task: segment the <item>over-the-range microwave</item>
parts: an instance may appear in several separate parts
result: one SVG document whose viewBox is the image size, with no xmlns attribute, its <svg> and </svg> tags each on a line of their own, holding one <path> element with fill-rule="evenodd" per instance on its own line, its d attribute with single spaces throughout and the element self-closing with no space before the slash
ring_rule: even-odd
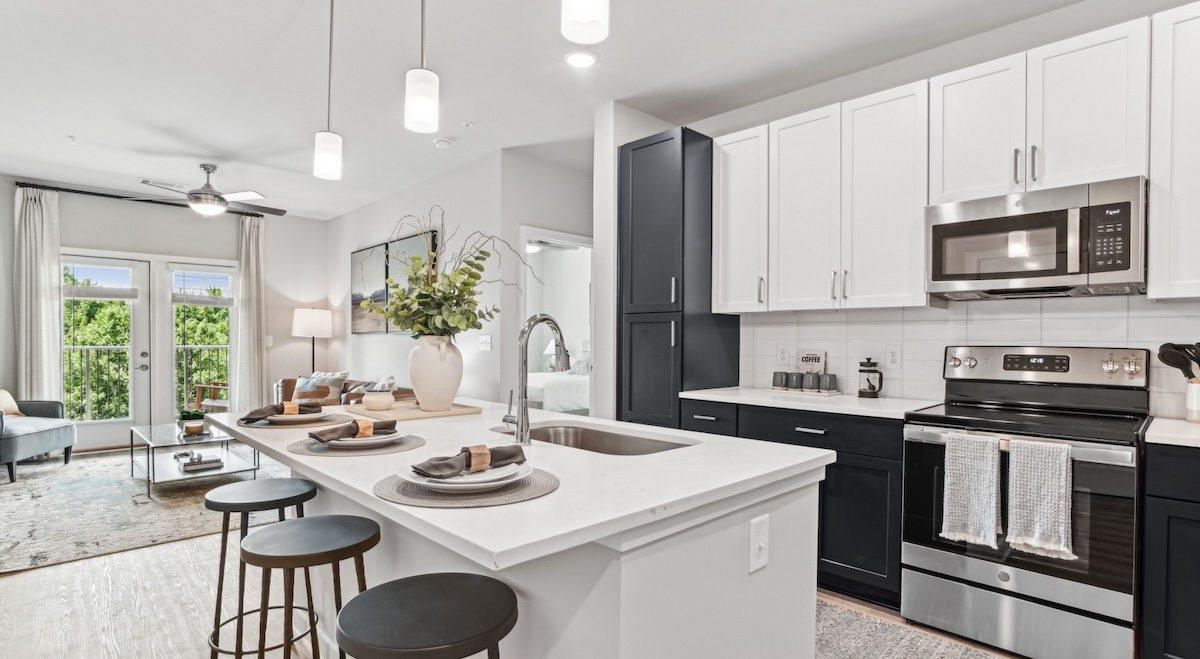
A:
<svg viewBox="0 0 1200 659">
<path fill-rule="evenodd" d="M 1143 176 L 926 207 L 927 293 L 950 300 L 967 300 L 1065 296 L 1128 295 L 1146 292 L 1145 250 L 1147 181 Z"/>
</svg>

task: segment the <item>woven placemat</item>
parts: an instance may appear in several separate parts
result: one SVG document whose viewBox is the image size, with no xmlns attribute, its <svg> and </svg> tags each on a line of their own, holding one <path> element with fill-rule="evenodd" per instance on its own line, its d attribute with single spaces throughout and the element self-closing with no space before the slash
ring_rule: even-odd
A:
<svg viewBox="0 0 1200 659">
<path fill-rule="evenodd" d="M 426 442 L 424 438 L 414 435 L 406 435 L 385 445 L 370 448 L 354 449 L 334 448 L 310 438 L 293 443 L 286 447 L 288 452 L 302 455 L 319 456 L 357 457 L 379 455 L 403 452 L 423 446 Z"/>
<path fill-rule="evenodd" d="M 374 494 L 382 499 L 400 504 L 422 507 L 441 508 L 466 508 L 496 506 L 516 503 L 533 499 L 549 494 L 559 487 L 560 481 L 554 474 L 535 468 L 530 476 L 498 489 L 485 492 L 456 494 L 434 492 L 394 475 L 379 481 L 374 488 Z"/>
<path fill-rule="evenodd" d="M 246 422 L 239 419 L 237 423 L 238 426 L 254 428 L 285 429 L 296 429 L 318 427 L 333 425 L 355 421 L 352 416 L 344 414 L 331 414 L 329 417 L 323 420 L 305 423 L 289 424 L 273 424 L 264 419 L 256 421 Z"/>
</svg>

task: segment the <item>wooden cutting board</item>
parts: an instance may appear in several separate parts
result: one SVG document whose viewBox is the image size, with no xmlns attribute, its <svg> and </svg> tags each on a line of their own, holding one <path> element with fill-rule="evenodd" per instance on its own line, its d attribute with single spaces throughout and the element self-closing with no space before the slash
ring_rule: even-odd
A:
<svg viewBox="0 0 1200 659">
<path fill-rule="evenodd" d="M 381 420 L 389 420 L 404 421 L 430 419 L 442 417 L 481 414 L 483 409 L 474 406 L 455 404 L 449 410 L 434 412 L 422 411 L 416 401 L 395 402 L 390 410 L 380 411 L 367 410 L 361 405 L 345 406 L 345 410 L 354 414 Z"/>
</svg>

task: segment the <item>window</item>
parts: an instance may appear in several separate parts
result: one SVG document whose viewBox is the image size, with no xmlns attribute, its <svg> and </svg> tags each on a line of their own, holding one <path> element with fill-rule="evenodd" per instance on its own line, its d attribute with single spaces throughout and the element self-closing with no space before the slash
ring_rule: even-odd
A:
<svg viewBox="0 0 1200 659">
<path fill-rule="evenodd" d="M 229 406 L 231 320 L 233 275 L 231 269 L 172 263 L 172 300 L 174 315 L 175 401 L 176 409 L 204 408 L 210 411 L 227 411 Z"/>
<path fill-rule="evenodd" d="M 133 273 L 131 268 L 94 265 L 68 262 L 63 269 L 63 290 L 64 400 L 66 417 L 79 421 L 124 419 L 130 417 L 130 397 L 129 392 L 131 337 L 131 302 L 137 299 L 137 289 L 133 287 Z"/>
</svg>

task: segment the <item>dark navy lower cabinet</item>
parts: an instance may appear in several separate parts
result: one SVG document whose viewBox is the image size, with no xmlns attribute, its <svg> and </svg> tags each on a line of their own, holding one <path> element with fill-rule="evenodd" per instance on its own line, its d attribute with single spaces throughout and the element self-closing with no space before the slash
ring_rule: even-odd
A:
<svg viewBox="0 0 1200 659">
<path fill-rule="evenodd" d="M 1147 448 L 1146 478 L 1148 495 L 1144 507 L 1142 566 L 1142 659 L 1200 659 L 1200 497 L 1195 468 L 1200 462 L 1200 449 L 1150 444 Z"/>
</svg>

